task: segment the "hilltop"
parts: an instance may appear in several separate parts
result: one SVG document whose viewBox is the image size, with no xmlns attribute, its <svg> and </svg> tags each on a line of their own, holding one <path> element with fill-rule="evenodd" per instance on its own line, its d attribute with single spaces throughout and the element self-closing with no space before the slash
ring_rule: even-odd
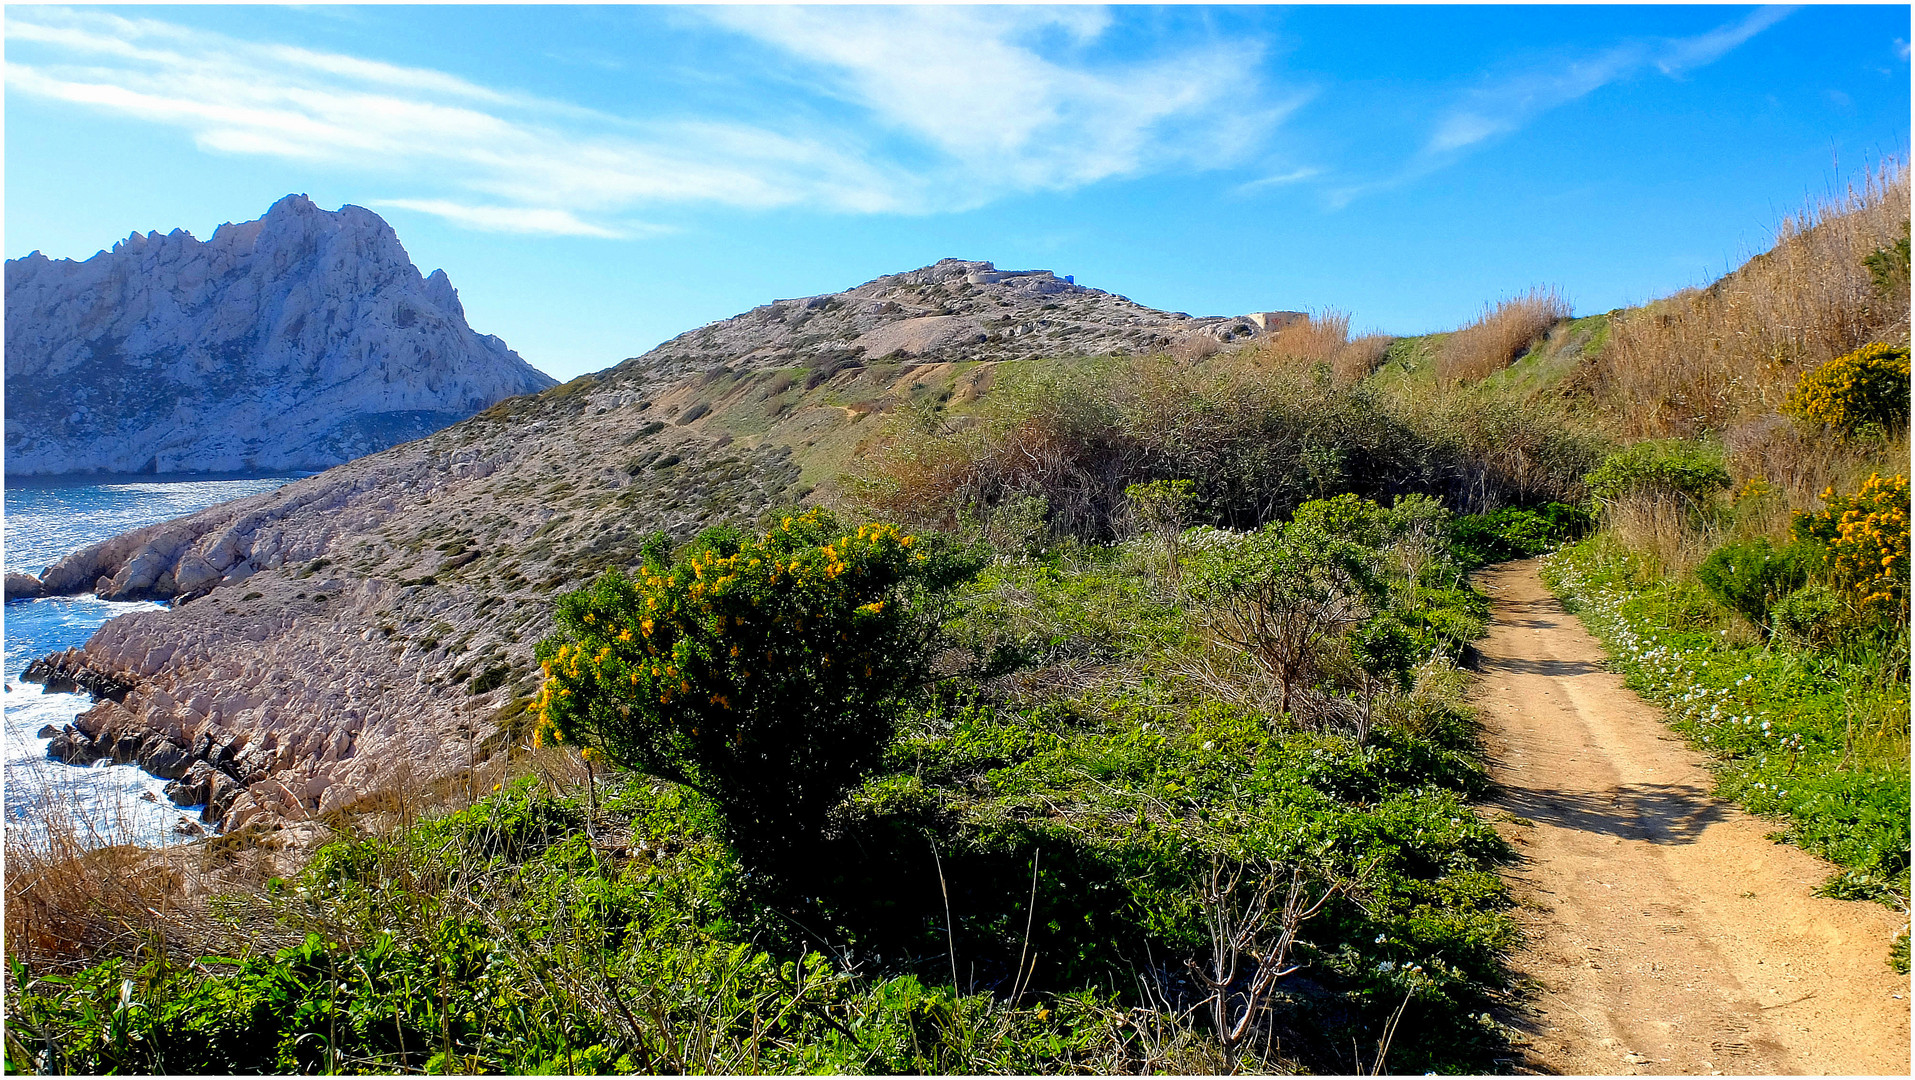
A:
<svg viewBox="0 0 1915 1080">
<path fill-rule="evenodd" d="M 1157 310 L 1041 272 L 1004 272 L 985 262 L 946 261 L 832 294 L 776 302 L 682 335 L 606 371 L 496 405 L 447 429 L 259 495 L 116 538 L 66 557 L 43 572 L 45 592 L 173 600 L 172 609 L 121 617 L 49 671 L 87 670 L 121 688 L 84 716 L 55 748 L 67 760 L 133 760 L 183 776 L 182 806 L 207 801 L 206 819 L 234 829 L 262 813 L 284 819 L 346 806 L 400 779 L 441 777 L 510 744 L 536 682 L 530 647 L 548 628 L 550 596 L 611 566 L 630 566 L 645 535 L 660 528 L 683 540 L 710 523 L 752 521 L 768 508 L 795 503 L 838 472 L 879 434 L 873 416 L 914 400 L 975 400 L 1004 361 L 1216 348 L 1266 339 L 1296 313 L 1200 318 Z"/>
</svg>

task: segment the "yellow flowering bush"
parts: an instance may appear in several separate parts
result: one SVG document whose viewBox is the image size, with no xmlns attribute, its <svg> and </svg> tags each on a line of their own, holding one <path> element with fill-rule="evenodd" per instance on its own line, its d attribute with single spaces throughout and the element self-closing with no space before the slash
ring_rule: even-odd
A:
<svg viewBox="0 0 1915 1080">
<path fill-rule="evenodd" d="M 712 800 L 725 821 L 728 837 L 748 865 L 776 876 L 789 876 L 842 794 L 880 760 L 908 698 L 927 684 L 948 596 L 981 569 L 983 560 L 941 539 L 918 537 L 885 523 L 844 531 L 821 509 L 787 517 L 768 533 L 752 537 L 728 526 L 705 531 L 674 559 L 662 534 L 647 544 L 644 563 L 632 577 L 610 570 L 591 586 L 558 598 L 555 631 L 536 650 L 546 677 L 536 708 L 535 737 L 596 748 L 620 765 L 692 787 Z"/>
<path fill-rule="evenodd" d="M 1843 438 L 1904 428 L 1908 423 L 1910 403 L 1910 352 L 1907 346 L 1868 344 L 1805 373 L 1782 407 L 1784 413 L 1813 424 L 1825 424 Z"/>
<path fill-rule="evenodd" d="M 1905 624 L 1909 611 L 1910 567 L 1910 484 L 1907 476 L 1884 476 L 1873 473 L 1853 495 L 1837 495 L 1832 488 L 1824 492 L 1825 509 L 1811 513 L 1798 513 L 1793 523 L 1796 537 L 1817 549 L 1830 584 L 1844 596 L 1852 610 L 1869 626 Z"/>
</svg>

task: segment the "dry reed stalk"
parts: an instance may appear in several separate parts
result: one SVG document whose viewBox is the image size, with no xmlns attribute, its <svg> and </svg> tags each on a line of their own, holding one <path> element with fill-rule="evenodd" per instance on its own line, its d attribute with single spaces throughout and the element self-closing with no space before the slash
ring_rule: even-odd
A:
<svg viewBox="0 0 1915 1080">
<path fill-rule="evenodd" d="M 187 957 L 269 943 L 258 936 L 265 924 L 257 918 L 232 918 L 239 907 L 229 902 L 226 918 L 214 918 L 205 905 L 213 888 L 247 890 L 248 866 L 234 865 L 233 850 L 244 845 L 244 838 L 220 838 L 156 849 L 136 844 L 139 832 L 124 804 L 108 808 L 104 816 L 92 816 L 63 801 L 52 800 L 40 810 L 32 826 L 9 826 L 5 836 L 5 939 L 7 956 L 27 962 L 36 971 L 73 971 L 112 957 L 131 957 L 157 949 Z"/>
<path fill-rule="evenodd" d="M 1386 334 L 1365 334 L 1350 340 L 1346 345 L 1337 351 L 1330 361 L 1333 373 L 1339 382 L 1346 385 L 1358 382 L 1372 374 L 1382 362 L 1394 339 Z"/>
<path fill-rule="evenodd" d="M 1900 237 L 1909 215 L 1910 188 L 1906 161 L 1890 160 L 1841 193 L 1821 199 L 1780 223 L 1773 247 L 1703 290 L 1688 290 L 1617 319 L 1595 370 L 1596 389 L 1628 434 L 1648 437 L 1691 436 L 1704 431 L 1725 432 L 1739 423 L 1775 411 L 1804 372 L 1871 341 L 1906 342 L 1909 332 L 1909 296 L 1905 282 L 1894 296 L 1882 295 L 1863 260 Z"/>
<path fill-rule="evenodd" d="M 1475 321 L 1451 334 L 1437 350 L 1436 373 L 1441 379 L 1480 380 L 1505 368 L 1525 353 L 1530 346 L 1571 313 L 1569 303 L 1552 287 L 1537 287 L 1522 295 L 1509 298 L 1487 310 Z"/>
<path fill-rule="evenodd" d="M 1604 509 L 1605 524 L 1632 550 L 1649 559 L 1658 576 L 1681 576 L 1693 570 L 1722 539 L 1715 530 L 1698 524 L 1695 506 L 1685 497 L 1663 493 L 1637 493 L 1611 502 Z"/>
<path fill-rule="evenodd" d="M 1257 346 L 1254 353 L 1258 361 L 1276 366 L 1309 366 L 1316 363 L 1330 363 L 1348 343 L 1350 314 L 1334 310 L 1325 310 L 1284 325 Z"/>
</svg>

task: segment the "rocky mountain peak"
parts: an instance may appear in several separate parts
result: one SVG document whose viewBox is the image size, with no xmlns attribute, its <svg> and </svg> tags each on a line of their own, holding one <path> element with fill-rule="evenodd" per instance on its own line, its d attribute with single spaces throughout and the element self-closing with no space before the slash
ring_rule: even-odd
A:
<svg viewBox="0 0 1915 1080">
<path fill-rule="evenodd" d="M 304 195 L 287 195 L 252 222 L 222 224 L 204 243 L 185 231 L 135 233 L 83 262 L 32 255 L 6 263 L 6 444 L 8 474 L 239 471 L 323 468 L 427 433 L 506 398 L 554 385 L 495 337 L 475 334 L 446 274 L 422 277 L 389 224 L 365 207 L 322 210 Z"/>
</svg>

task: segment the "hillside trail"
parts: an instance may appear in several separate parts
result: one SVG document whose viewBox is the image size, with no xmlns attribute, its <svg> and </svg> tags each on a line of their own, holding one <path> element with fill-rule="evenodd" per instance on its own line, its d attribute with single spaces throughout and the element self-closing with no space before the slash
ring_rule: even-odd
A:
<svg viewBox="0 0 1915 1080">
<path fill-rule="evenodd" d="M 1908 1074 L 1910 1070 L 1910 981 L 1886 966 L 1887 950 L 1907 918 L 1880 905 L 1815 897 L 1810 891 L 1834 869 L 1816 857 L 1765 838 L 1775 828 L 1710 795 L 1712 779 L 1703 762 L 1618 675 L 1602 670 L 1602 647 L 1539 581 L 1536 559 L 1485 569 L 1477 579 L 1492 600 L 1492 617 L 1472 695 L 1484 724 L 1497 793 L 1486 809 L 1520 857 L 1505 873 L 1526 940 L 1511 965 L 1531 993 L 1514 1018 L 1527 1071 L 1586 1074 Z"/>
</svg>

